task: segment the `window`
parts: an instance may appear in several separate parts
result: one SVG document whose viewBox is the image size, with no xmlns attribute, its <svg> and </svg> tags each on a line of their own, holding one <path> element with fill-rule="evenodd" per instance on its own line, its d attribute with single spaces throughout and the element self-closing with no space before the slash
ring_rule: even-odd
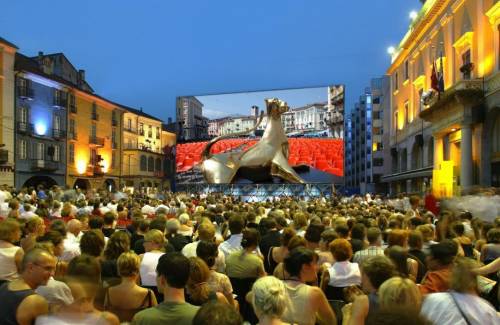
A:
<svg viewBox="0 0 500 325">
<path fill-rule="evenodd" d="M 418 99 L 419 112 L 423 111 L 422 110 L 422 102 L 421 100 L 423 92 L 423 88 L 420 88 L 418 91 L 419 96 Z"/>
<path fill-rule="evenodd" d="M 69 122 L 69 131 L 71 135 L 74 135 L 75 133 L 75 121 L 74 119 L 70 119 Z"/>
<path fill-rule="evenodd" d="M 143 171 L 147 171 L 147 160 L 146 156 L 142 155 L 141 154 L 140 161 L 140 170 Z"/>
<path fill-rule="evenodd" d="M 461 68 L 462 76 L 464 80 L 470 80 L 471 78 L 472 73 L 471 58 L 471 50 L 469 49 L 462 54 L 462 62 L 463 64 Z"/>
<path fill-rule="evenodd" d="M 54 119 L 53 124 L 54 122 L 53 129 L 59 131 L 61 128 L 61 119 L 59 115 L 54 115 Z"/>
<path fill-rule="evenodd" d="M 28 109 L 25 107 L 20 107 L 19 110 L 19 119 L 20 123 L 27 123 L 28 119 Z"/>
<path fill-rule="evenodd" d="M 116 111 L 112 111 L 112 121 L 115 122 L 116 122 Z"/>
<path fill-rule="evenodd" d="M 91 126 L 91 137 L 94 138 L 96 137 L 96 124 L 92 123 Z"/>
<path fill-rule="evenodd" d="M 27 145 L 26 140 L 20 140 L 19 142 L 19 146 L 18 153 L 19 159 L 27 159 Z"/>
<path fill-rule="evenodd" d="M 129 118 L 128 118 L 127 123 L 127 127 L 130 131 L 132 128 L 132 120 Z"/>
<path fill-rule="evenodd" d="M 406 124 L 409 124 L 411 122 L 412 118 L 411 113 L 409 107 L 409 103 L 407 100 L 404 105 L 404 109 L 405 119 Z"/>
<path fill-rule="evenodd" d="M 143 123 L 139 123 L 139 131 L 140 135 L 144 135 L 144 125 Z"/>
<path fill-rule="evenodd" d="M 153 172 L 154 170 L 154 159 L 153 157 L 149 157 L 148 160 L 148 165 L 147 163 L 148 167 L 147 165 L 148 168 L 147 168 L 149 172 Z"/>
<path fill-rule="evenodd" d="M 156 127 L 156 139 L 160 139 L 160 128 L 158 127 Z"/>
<path fill-rule="evenodd" d="M 112 140 L 111 138 L 112 142 L 112 148 L 115 148 L 116 142 L 116 129 L 112 129 L 112 138 L 111 136 Z"/>
<path fill-rule="evenodd" d="M 152 126 L 150 124 L 148 127 L 148 137 L 152 138 L 153 136 Z"/>
<path fill-rule="evenodd" d="M 53 161 L 59 162 L 60 160 L 60 147 L 59 145 L 55 145 L 53 146 L 54 150 Z"/>
<path fill-rule="evenodd" d="M 398 83 L 399 85 L 398 78 L 398 73 L 396 72 L 394 76 L 394 89 L 395 91 L 398 90 Z"/>
<path fill-rule="evenodd" d="M 405 80 L 408 80 L 409 78 L 409 63 L 407 59 L 404 64 L 404 76 Z"/>
<path fill-rule="evenodd" d="M 69 161 L 70 163 L 74 163 L 75 161 L 75 147 L 74 143 L 70 143 L 69 146 Z"/>
<path fill-rule="evenodd" d="M 35 155 L 36 153 L 35 159 L 42 160 L 44 159 L 45 153 L 45 144 L 40 142 L 39 142 L 37 143 L 36 144 L 36 150 Z"/>
</svg>

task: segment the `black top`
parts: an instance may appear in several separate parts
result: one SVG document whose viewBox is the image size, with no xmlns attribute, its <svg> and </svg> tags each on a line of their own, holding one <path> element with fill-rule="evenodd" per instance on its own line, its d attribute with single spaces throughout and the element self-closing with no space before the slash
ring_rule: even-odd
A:
<svg viewBox="0 0 500 325">
<path fill-rule="evenodd" d="M 192 241 L 187 237 L 179 234 L 175 234 L 175 235 L 168 237 L 167 238 L 168 242 L 173 246 L 176 251 L 180 252 L 184 247 L 186 245 Z"/>
<path fill-rule="evenodd" d="M 111 228 L 102 228 L 102 233 L 103 231 L 104 236 L 109 238 L 116 230 L 117 229 Z"/>
<path fill-rule="evenodd" d="M 12 291 L 8 289 L 9 281 L 0 286 L 0 306 L 1 324 L 6 325 L 17 325 L 16 313 L 19 306 L 25 298 L 36 293 L 30 289 L 26 290 Z"/>
<path fill-rule="evenodd" d="M 132 233 L 130 241 L 130 247 L 133 248 L 134 248 L 135 243 L 140 239 L 143 239 L 144 237 L 144 235 L 137 234 L 135 231 L 134 233 Z"/>
<path fill-rule="evenodd" d="M 269 252 L 272 247 L 279 247 L 281 244 L 281 233 L 277 230 L 272 230 L 267 233 L 267 234 L 263 236 L 261 241 L 259 245 L 260 250 L 263 255 L 263 256 L 268 257 L 269 256 Z M 275 269 L 269 263 L 268 258 L 266 258 L 264 262 L 264 266 L 266 271 L 268 274 L 272 274 L 272 273 L 271 269 Z"/>
<path fill-rule="evenodd" d="M 364 241 L 363 241 L 359 239 L 353 239 L 349 240 L 352 246 L 353 253 L 353 257 L 356 252 L 364 249 Z"/>
</svg>

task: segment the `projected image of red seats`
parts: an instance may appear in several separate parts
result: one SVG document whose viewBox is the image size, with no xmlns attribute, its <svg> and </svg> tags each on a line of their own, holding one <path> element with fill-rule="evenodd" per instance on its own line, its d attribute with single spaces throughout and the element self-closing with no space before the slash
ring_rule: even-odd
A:
<svg viewBox="0 0 500 325">
<path fill-rule="evenodd" d="M 344 156 L 342 139 L 295 138 L 289 139 L 289 162 L 291 166 L 304 165 L 338 176 L 343 176 L 343 166 Z M 200 162 L 202 151 L 207 143 L 206 141 L 203 142 L 195 142 L 176 145 L 176 164 L 178 173 L 189 171 Z M 217 142 L 212 148 L 211 153 L 218 153 L 225 152 L 237 149 L 246 150 L 258 141 L 253 139 L 228 139 Z"/>
</svg>

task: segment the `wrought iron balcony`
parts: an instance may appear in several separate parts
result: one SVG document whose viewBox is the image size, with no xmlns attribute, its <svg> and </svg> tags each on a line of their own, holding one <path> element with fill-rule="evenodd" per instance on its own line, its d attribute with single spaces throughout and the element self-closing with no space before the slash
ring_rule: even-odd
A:
<svg viewBox="0 0 500 325">
<path fill-rule="evenodd" d="M 17 93 L 20 98 L 27 99 L 33 99 L 34 97 L 34 92 L 32 88 L 27 86 L 17 86 Z"/>
<path fill-rule="evenodd" d="M 137 134 L 137 129 L 131 126 L 129 127 L 130 126 L 125 126 L 124 129 L 127 133 L 128 132 L 132 133 Z"/>
<path fill-rule="evenodd" d="M 53 129 L 52 132 L 53 138 L 57 139 L 61 139 L 65 138 L 66 132 L 64 130 L 58 129 Z"/>
<path fill-rule="evenodd" d="M 59 165 L 59 163 L 55 161 L 48 159 L 42 158 L 44 159 L 33 159 L 31 164 L 32 170 L 47 171 L 53 171 L 58 169 Z"/>
<path fill-rule="evenodd" d="M 34 130 L 33 124 L 24 122 L 18 122 L 17 125 L 17 131 L 20 133 L 28 134 L 29 135 L 33 133 L 33 128 Z"/>
<path fill-rule="evenodd" d="M 70 111 L 70 113 L 75 114 L 77 114 L 78 110 L 77 109 L 76 103 L 70 103 L 69 107 Z"/>
<path fill-rule="evenodd" d="M 8 150 L 6 149 L 0 149 L 0 164 L 4 164 L 8 162 Z"/>
<path fill-rule="evenodd" d="M 89 136 L 89 143 L 90 145 L 99 146 L 101 147 L 104 146 L 104 138 L 98 137 Z"/>
<path fill-rule="evenodd" d="M 61 108 L 66 108 L 68 103 L 67 98 L 61 97 L 54 97 L 53 104 L 54 107 Z"/>
<path fill-rule="evenodd" d="M 87 167 L 86 174 L 89 176 L 102 176 L 105 174 L 102 166 L 96 163 L 97 164 L 93 164 L 92 161 Z"/>
</svg>

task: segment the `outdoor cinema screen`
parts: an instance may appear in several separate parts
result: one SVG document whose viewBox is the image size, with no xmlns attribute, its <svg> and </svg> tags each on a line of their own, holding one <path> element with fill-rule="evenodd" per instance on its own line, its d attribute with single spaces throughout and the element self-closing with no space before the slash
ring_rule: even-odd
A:
<svg viewBox="0 0 500 325">
<path fill-rule="evenodd" d="M 176 184 L 200 183 L 213 184 L 259 184 L 282 183 L 328 183 L 339 184 L 343 183 L 344 167 L 344 95 L 345 88 L 342 84 L 323 87 L 195 96 L 178 97 L 176 103 L 176 123 L 177 143 L 175 151 L 176 155 Z"/>
</svg>

